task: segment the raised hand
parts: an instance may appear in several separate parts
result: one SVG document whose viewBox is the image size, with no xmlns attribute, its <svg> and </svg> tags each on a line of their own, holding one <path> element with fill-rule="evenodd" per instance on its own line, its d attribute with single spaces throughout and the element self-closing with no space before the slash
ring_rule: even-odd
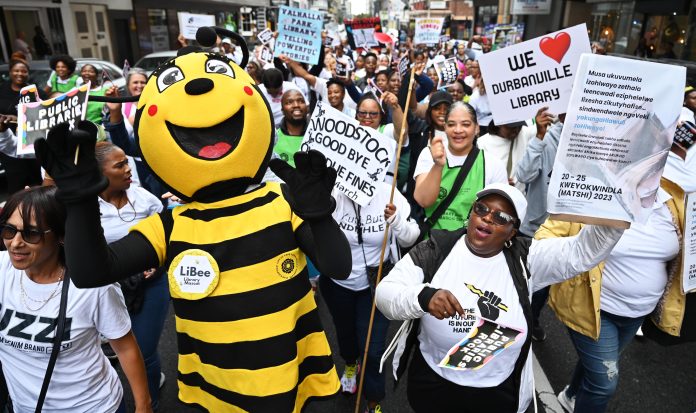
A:
<svg viewBox="0 0 696 413">
<path fill-rule="evenodd" d="M 477 303 L 479 309 L 482 317 L 492 321 L 495 321 L 499 316 L 499 309 L 497 306 L 501 303 L 502 299 L 490 291 L 486 291 L 482 297 L 480 297 Z"/>
<path fill-rule="evenodd" d="M 446 164 L 447 159 L 444 145 L 444 141 L 443 137 L 439 136 L 433 139 L 430 148 L 432 158 L 436 165 L 443 168 Z"/>
</svg>

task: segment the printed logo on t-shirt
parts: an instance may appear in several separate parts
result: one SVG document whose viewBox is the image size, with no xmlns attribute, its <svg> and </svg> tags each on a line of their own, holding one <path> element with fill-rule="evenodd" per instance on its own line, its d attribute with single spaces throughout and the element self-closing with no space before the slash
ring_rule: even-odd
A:
<svg viewBox="0 0 696 413">
<path fill-rule="evenodd" d="M 510 308 L 505 304 L 503 303 L 501 298 L 491 291 L 484 291 L 471 284 L 464 283 L 469 290 L 471 292 L 479 297 L 477 304 L 482 317 L 492 321 L 497 320 L 500 314 L 500 310 L 507 312 Z"/>
<path fill-rule="evenodd" d="M 297 273 L 298 266 L 297 263 L 297 257 L 293 253 L 288 253 L 280 256 L 276 263 L 276 270 L 278 275 L 283 278 L 288 279 L 294 277 Z"/>
<path fill-rule="evenodd" d="M 442 200 L 443 199 L 447 196 L 448 192 L 447 188 L 441 187 L 440 188 L 438 196 L 438 200 Z"/>
<path fill-rule="evenodd" d="M 4 306 L 2 316 L 0 319 L 0 333 L 4 333 L 0 338 L 0 344 L 12 347 L 22 351 L 29 352 L 50 353 L 57 324 L 57 318 L 44 317 L 20 312 Z M 61 350 L 65 350 L 72 347 L 72 342 L 68 342 L 71 337 L 71 333 L 72 317 L 66 317 L 65 322 L 65 328 Z"/>
</svg>

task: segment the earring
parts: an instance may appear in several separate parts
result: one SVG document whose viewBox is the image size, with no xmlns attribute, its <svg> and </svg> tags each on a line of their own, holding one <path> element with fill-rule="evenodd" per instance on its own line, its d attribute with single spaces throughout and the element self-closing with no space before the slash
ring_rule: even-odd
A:
<svg viewBox="0 0 696 413">
<path fill-rule="evenodd" d="M 511 240 L 507 240 L 504 245 L 506 249 L 507 248 L 511 248 L 512 244 L 512 241 Z"/>
</svg>

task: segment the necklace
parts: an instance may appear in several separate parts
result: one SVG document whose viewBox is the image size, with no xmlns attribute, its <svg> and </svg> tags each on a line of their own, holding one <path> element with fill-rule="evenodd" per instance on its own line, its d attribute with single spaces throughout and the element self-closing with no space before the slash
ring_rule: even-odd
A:
<svg viewBox="0 0 696 413">
<path fill-rule="evenodd" d="M 127 204 L 131 207 L 133 215 L 131 219 L 128 220 L 124 219 L 120 212 L 120 208 L 117 208 L 117 214 L 119 218 L 122 221 L 127 223 L 132 222 L 134 221 L 137 215 L 134 205 L 127 196 L 127 194 L 126 193 L 126 198 Z"/>
<path fill-rule="evenodd" d="M 52 299 L 57 296 L 62 285 L 62 281 L 65 273 L 65 269 L 66 268 L 62 267 L 62 271 L 55 289 L 51 292 L 47 298 L 38 300 L 33 298 L 28 295 L 23 284 L 24 275 L 20 276 L 20 281 L 21 299 L 23 304 L 26 309 L 32 312 L 36 312 L 42 309 Z M 30 307 L 27 300 L 31 301 L 35 303 L 39 303 L 39 307 L 35 308 Z"/>
</svg>

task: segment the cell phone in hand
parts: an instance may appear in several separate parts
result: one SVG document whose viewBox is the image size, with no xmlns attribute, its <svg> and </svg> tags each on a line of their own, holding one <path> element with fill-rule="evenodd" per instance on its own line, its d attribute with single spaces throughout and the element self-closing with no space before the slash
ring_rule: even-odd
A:
<svg viewBox="0 0 696 413">
<path fill-rule="evenodd" d="M 674 139 L 674 143 L 678 144 L 686 150 L 687 150 L 693 145 L 696 140 L 696 125 L 689 121 L 685 121 L 682 125 L 677 128 L 675 134 Z"/>
</svg>

